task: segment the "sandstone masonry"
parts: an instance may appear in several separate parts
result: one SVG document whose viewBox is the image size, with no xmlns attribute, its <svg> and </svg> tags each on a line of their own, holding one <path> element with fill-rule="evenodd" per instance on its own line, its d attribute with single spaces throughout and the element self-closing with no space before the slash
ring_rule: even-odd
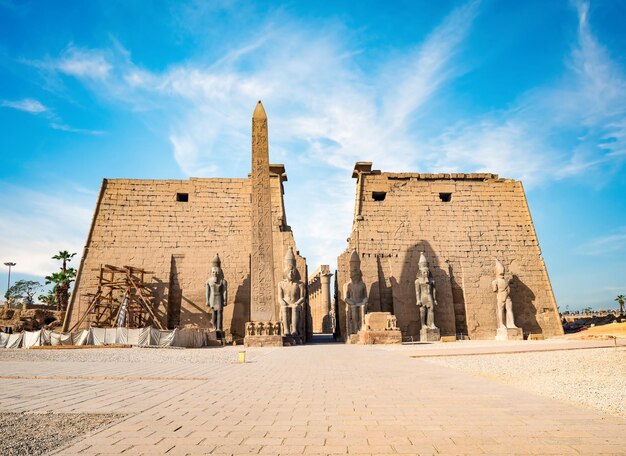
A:
<svg viewBox="0 0 626 456">
<path fill-rule="evenodd" d="M 152 283 L 157 305 L 156 311 L 163 324 L 170 328 L 186 324 L 196 324 L 201 327 L 210 327 L 210 314 L 205 304 L 204 287 L 213 257 L 219 252 L 224 273 L 229 283 L 228 303 L 224 310 L 224 327 L 227 337 L 243 338 L 245 324 L 250 318 L 251 192 L 250 179 L 202 178 L 183 180 L 104 179 L 102 184 L 64 326 L 68 330 L 88 308 L 90 300 L 89 293 L 95 293 L 98 282 L 98 270 L 101 264 L 126 265 L 140 267 L 152 272 Z M 282 259 L 290 245 L 297 252 L 292 232 L 286 220 L 283 198 L 283 182 L 287 180 L 284 165 L 270 165 L 271 211 L 275 282 L 282 278 Z M 306 260 L 297 253 L 296 258 L 298 269 L 306 274 Z M 85 320 L 83 327 L 89 326 L 89 320 Z"/>
<path fill-rule="evenodd" d="M 353 174 L 357 181 L 353 228 L 346 251 L 338 257 L 338 281 L 343 284 L 349 280 L 349 256 L 355 248 L 361 257 L 361 268 L 369 295 L 369 311 L 393 312 L 405 338 L 417 338 L 420 329 L 414 282 L 417 274 L 420 251 L 427 257 L 436 284 L 438 305 L 435 310 L 435 321 L 443 336 L 466 335 L 473 339 L 493 339 L 496 334 L 496 302 L 492 288 L 494 258 L 498 258 L 506 267 L 511 279 L 511 293 L 516 323 L 527 334 L 560 335 L 562 331 L 556 304 L 521 182 L 491 174 L 440 174 L 390 173 L 373 170 L 370 162 L 357 162 Z M 345 337 L 345 303 L 340 291 L 338 314 L 341 335 Z"/>
</svg>

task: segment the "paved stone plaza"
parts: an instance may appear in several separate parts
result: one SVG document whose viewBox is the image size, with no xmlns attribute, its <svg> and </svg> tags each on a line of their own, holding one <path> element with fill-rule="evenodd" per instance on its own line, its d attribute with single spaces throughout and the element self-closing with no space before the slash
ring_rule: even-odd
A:
<svg viewBox="0 0 626 456">
<path fill-rule="evenodd" d="M 429 362 L 428 357 L 415 358 L 420 346 L 355 346 L 339 344 L 314 344 L 287 348 L 247 349 L 247 363 L 237 364 L 238 347 L 193 350 L 157 349 L 24 350 L 2 353 L 0 412 L 61 412 L 124 413 L 128 417 L 107 428 L 88 435 L 61 449 L 55 454 L 169 454 L 455 454 L 626 454 L 626 419 L 539 396 L 514 387 Z M 461 344 L 436 344 L 452 355 Z M 554 346 L 562 349 L 563 341 Z"/>
</svg>

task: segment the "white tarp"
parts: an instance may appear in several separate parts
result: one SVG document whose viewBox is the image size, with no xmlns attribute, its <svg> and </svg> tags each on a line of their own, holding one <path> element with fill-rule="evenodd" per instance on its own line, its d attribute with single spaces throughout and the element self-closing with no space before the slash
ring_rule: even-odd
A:
<svg viewBox="0 0 626 456">
<path fill-rule="evenodd" d="M 140 345 L 140 336 L 142 331 L 146 332 L 145 331 L 144 328 L 138 328 L 134 329 L 128 329 L 127 332 L 127 339 L 126 343 L 130 345 L 136 345 L 134 346 Z"/>
<path fill-rule="evenodd" d="M 149 346 L 151 343 L 151 332 L 152 328 L 150 327 L 144 327 L 146 328 L 141 328 L 140 331 L 138 339 L 138 345 L 141 346 Z"/>
<path fill-rule="evenodd" d="M 198 329 L 188 328 L 184 328 L 180 329 L 177 329 L 175 335 L 172 345 L 173 346 L 189 348 L 202 348 L 205 344 L 205 335 L 203 331 Z"/>
<path fill-rule="evenodd" d="M 150 345 L 162 347 L 172 346 L 177 330 L 178 329 L 170 330 L 161 330 L 150 327 Z"/>
<path fill-rule="evenodd" d="M 41 341 L 42 345 L 50 346 L 52 341 L 52 333 L 54 333 L 50 330 L 41 330 Z"/>
<path fill-rule="evenodd" d="M 41 339 L 41 330 L 37 331 L 24 331 L 22 345 L 26 348 L 34 346 L 42 346 Z"/>
<path fill-rule="evenodd" d="M 92 328 L 69 333 L 59 333 L 48 330 L 31 331 L 15 334 L 0 333 L 0 348 L 14 348 L 47 345 L 57 346 L 62 345 L 97 345 L 126 344 L 136 346 L 146 346 L 167 347 L 171 346 L 191 348 L 199 348 L 205 346 L 207 336 L 204 330 L 195 328 L 186 328 L 170 330 L 161 330 L 149 327 L 135 329 L 121 328 Z"/>
<path fill-rule="evenodd" d="M 107 345 L 112 345 L 117 343 L 117 328 L 105 328 L 104 344 Z"/>
<path fill-rule="evenodd" d="M 63 335 L 62 333 L 52 332 L 51 331 L 50 338 L 50 345 L 55 346 L 63 345 L 61 343 L 61 338 Z M 71 334 L 70 337 L 71 339 Z"/>
<path fill-rule="evenodd" d="M 105 334 L 106 328 L 90 328 L 87 333 L 89 333 L 86 345 L 93 345 L 97 346 L 105 344 Z"/>
<path fill-rule="evenodd" d="M 0 332 L 0 348 L 6 348 L 7 343 L 9 339 L 10 334 L 2 332 Z"/>
<path fill-rule="evenodd" d="M 68 346 L 73 345 L 75 345 L 74 340 L 74 334 L 76 334 L 77 333 L 73 333 L 67 332 L 69 333 L 61 333 L 59 339 L 60 345 Z"/>
<path fill-rule="evenodd" d="M 128 333 L 129 329 L 127 328 L 122 327 L 113 328 L 115 329 L 115 343 L 118 344 L 128 344 Z"/>
<path fill-rule="evenodd" d="M 72 345 L 91 345 L 89 342 L 91 331 L 86 329 L 77 332 L 73 332 L 72 335 Z"/>
<path fill-rule="evenodd" d="M 23 338 L 23 333 L 18 333 L 16 334 L 10 334 L 6 346 L 6 348 L 20 348 Z"/>
</svg>

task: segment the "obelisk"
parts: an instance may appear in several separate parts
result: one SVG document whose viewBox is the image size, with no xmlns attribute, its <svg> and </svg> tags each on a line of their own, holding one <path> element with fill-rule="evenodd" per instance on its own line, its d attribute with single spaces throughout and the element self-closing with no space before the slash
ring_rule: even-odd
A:
<svg viewBox="0 0 626 456">
<path fill-rule="evenodd" d="M 251 288 L 250 321 L 255 322 L 275 321 L 275 308 L 276 304 L 275 295 L 272 224 L 271 207 L 271 197 L 267 118 L 262 102 L 258 101 L 252 119 L 252 172 L 251 176 L 252 184 L 251 215 L 252 234 L 251 257 Z"/>
</svg>

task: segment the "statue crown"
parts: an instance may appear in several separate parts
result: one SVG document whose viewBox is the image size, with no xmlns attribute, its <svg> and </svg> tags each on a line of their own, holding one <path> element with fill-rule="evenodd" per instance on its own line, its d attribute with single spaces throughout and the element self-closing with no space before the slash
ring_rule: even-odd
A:
<svg viewBox="0 0 626 456">
<path fill-rule="evenodd" d="M 360 258 L 356 250 L 353 250 L 352 255 L 351 253 L 350 259 L 349 261 L 351 266 L 360 264 Z"/>
<path fill-rule="evenodd" d="M 495 259 L 495 270 L 497 275 L 500 275 L 505 273 L 505 269 L 501 262 L 497 259 Z"/>
<path fill-rule="evenodd" d="M 426 258 L 423 252 L 420 253 L 420 258 L 418 264 L 419 269 L 427 269 L 428 267 L 428 263 Z"/>
<path fill-rule="evenodd" d="M 285 267 L 295 267 L 296 263 L 295 255 L 291 246 L 289 246 L 289 248 L 284 258 L 284 263 Z"/>
<path fill-rule="evenodd" d="M 219 254 L 216 254 L 212 261 L 212 267 L 222 268 L 221 267 L 221 261 L 219 257 Z"/>
</svg>

